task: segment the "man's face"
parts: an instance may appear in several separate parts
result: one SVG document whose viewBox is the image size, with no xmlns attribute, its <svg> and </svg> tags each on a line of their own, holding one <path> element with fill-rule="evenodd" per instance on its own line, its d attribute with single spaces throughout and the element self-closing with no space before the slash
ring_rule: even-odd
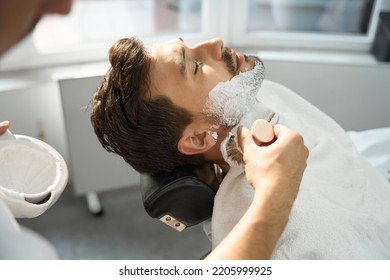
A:
<svg viewBox="0 0 390 280">
<path fill-rule="evenodd" d="M 248 57 L 229 48 L 225 48 L 221 39 L 216 38 L 211 40 L 203 42 L 192 47 L 187 45 L 180 39 L 169 41 L 164 43 L 154 44 L 148 47 L 150 53 L 152 58 L 151 70 L 150 71 L 152 96 L 163 95 L 167 97 L 176 105 L 186 109 L 195 115 L 202 114 L 209 93 L 218 83 L 230 80 L 234 76 L 241 72 L 252 70 L 258 58 L 254 57 Z"/>
<path fill-rule="evenodd" d="M 46 14 L 66 14 L 70 11 L 72 0 L 0 0 L 0 56 L 31 32 L 41 17 Z"/>
</svg>

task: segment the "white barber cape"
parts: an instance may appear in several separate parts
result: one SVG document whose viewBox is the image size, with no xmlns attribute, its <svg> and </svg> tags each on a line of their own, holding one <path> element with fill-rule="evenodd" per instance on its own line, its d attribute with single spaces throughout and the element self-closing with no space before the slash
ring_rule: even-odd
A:
<svg viewBox="0 0 390 280">
<path fill-rule="evenodd" d="M 279 115 L 279 123 L 287 126 L 301 133 L 309 150 L 309 157 L 298 195 L 290 215 L 289 221 L 272 254 L 272 259 L 390 259 L 390 185 L 382 175 L 375 169 L 359 154 L 343 129 L 329 117 L 287 88 L 273 82 L 265 80 L 259 92 L 258 99 Z M 239 167 L 231 167 L 223 181 L 216 195 L 211 224 L 211 234 L 213 249 L 227 235 L 249 207 L 253 197 L 253 190 L 246 179 L 243 169 Z"/>
</svg>

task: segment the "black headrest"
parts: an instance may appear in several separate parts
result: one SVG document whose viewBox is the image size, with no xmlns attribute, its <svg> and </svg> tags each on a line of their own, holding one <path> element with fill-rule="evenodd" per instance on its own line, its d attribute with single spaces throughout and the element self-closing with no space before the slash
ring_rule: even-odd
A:
<svg viewBox="0 0 390 280">
<path fill-rule="evenodd" d="M 163 172 L 155 174 L 141 174 L 141 190 L 144 206 L 147 213 L 153 218 L 158 219 L 179 231 L 181 231 L 188 227 L 198 224 L 210 218 L 212 214 L 215 194 L 220 182 L 213 164 L 206 164 L 201 166 L 188 165 L 179 167 L 170 172 Z"/>
</svg>

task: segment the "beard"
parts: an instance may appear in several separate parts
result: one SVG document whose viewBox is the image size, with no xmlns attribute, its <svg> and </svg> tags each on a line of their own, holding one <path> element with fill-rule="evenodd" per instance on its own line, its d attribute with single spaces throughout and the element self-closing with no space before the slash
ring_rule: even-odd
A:
<svg viewBox="0 0 390 280">
<path fill-rule="evenodd" d="M 239 124 L 243 116 L 250 111 L 252 107 L 256 102 L 256 97 L 257 93 L 260 88 L 265 76 L 265 68 L 263 63 L 257 56 L 245 56 L 245 60 L 249 66 L 247 71 L 243 72 L 239 72 L 235 69 L 233 78 L 225 82 L 220 82 L 210 91 L 203 110 L 203 114 L 207 122 L 212 124 L 212 130 L 216 130 L 219 128 L 227 129 L 232 128 Z M 229 71 L 233 71 L 234 63 L 229 64 L 230 62 L 226 60 Z"/>
</svg>

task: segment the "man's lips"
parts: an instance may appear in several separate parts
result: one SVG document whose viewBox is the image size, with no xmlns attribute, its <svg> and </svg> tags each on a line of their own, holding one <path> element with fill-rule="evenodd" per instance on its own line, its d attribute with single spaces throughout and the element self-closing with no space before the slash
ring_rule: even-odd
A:
<svg viewBox="0 0 390 280">
<path fill-rule="evenodd" d="M 238 52 L 240 53 L 235 53 L 236 57 L 236 68 L 237 72 L 238 70 L 244 61 L 245 58 L 244 57 L 243 53 Z"/>
</svg>

